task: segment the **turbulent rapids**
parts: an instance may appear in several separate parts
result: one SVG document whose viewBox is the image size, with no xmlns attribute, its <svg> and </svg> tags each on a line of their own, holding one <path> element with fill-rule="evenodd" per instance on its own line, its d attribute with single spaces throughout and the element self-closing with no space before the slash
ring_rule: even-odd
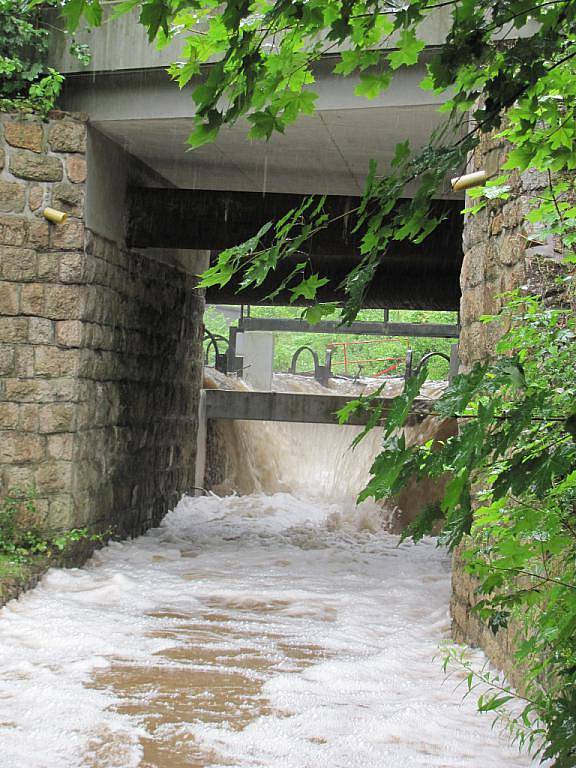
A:
<svg viewBox="0 0 576 768">
<path fill-rule="evenodd" d="M 495 768 L 532 765 L 492 728 L 491 715 L 479 716 L 472 696 L 463 702 L 457 678 L 446 682 L 436 655 L 439 641 L 449 636 L 449 560 L 431 538 L 414 547 L 388 532 L 390 512 L 368 503 L 356 508 L 353 498 L 364 483 L 380 437 L 375 433 L 354 452 L 347 450 L 356 429 L 330 426 L 239 423 L 220 435 L 227 448 L 218 495 L 182 499 L 158 528 L 133 541 L 108 545 L 82 569 L 49 572 L 37 589 L 2 610 L 0 624 L 0 747 L 2 768 L 200 768 L 232 766 L 239 768 Z"/>
</svg>

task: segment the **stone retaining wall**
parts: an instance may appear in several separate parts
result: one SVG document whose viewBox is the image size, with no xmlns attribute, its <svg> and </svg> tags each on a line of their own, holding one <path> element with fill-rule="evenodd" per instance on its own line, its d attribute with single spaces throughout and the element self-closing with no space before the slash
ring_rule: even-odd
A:
<svg viewBox="0 0 576 768">
<path fill-rule="evenodd" d="M 459 353 L 463 368 L 468 370 L 476 361 L 485 360 L 494 353 L 495 346 L 505 329 L 500 322 L 482 323 L 480 317 L 497 313 L 505 300 L 497 294 L 520 288 L 531 294 L 541 294 L 550 305 L 566 304 L 566 299 L 554 281 L 562 272 L 560 242 L 551 238 L 542 243 L 537 226 L 527 221 L 526 214 L 538 203 L 535 199 L 548 185 L 547 175 L 531 171 L 521 175 L 512 173 L 509 200 L 490 200 L 485 209 L 475 215 L 466 216 L 464 230 L 464 257 L 461 275 L 461 331 Z M 451 611 L 453 636 L 458 641 L 480 646 L 498 667 L 506 672 L 510 680 L 519 685 L 521 680 L 512 662 L 516 628 L 501 630 L 495 635 L 477 616 L 472 608 L 477 601 L 475 580 L 466 572 L 461 556 L 465 548 L 465 542 L 456 552 L 453 559 Z M 497 175 L 506 158 L 508 148 L 504 140 L 485 135 L 471 158 L 470 172 L 485 169 L 491 178 Z M 473 205 L 475 201 L 468 199 L 465 207 Z"/>
<path fill-rule="evenodd" d="M 124 250 L 122 243 L 111 242 L 84 229 L 84 199 L 87 174 L 99 171 L 86 165 L 86 121 L 67 115 L 55 115 L 45 123 L 35 118 L 1 115 L 0 124 L 0 489 L 36 487 L 38 512 L 49 527 L 60 528 L 87 525 L 100 529 L 113 525 L 121 534 L 136 534 L 159 520 L 183 492 L 193 485 L 197 399 L 200 382 L 200 339 L 203 298 L 194 286 L 194 277 L 180 266 Z M 47 205 L 66 211 L 70 216 L 64 225 L 50 225 L 41 214 Z"/>
<path fill-rule="evenodd" d="M 499 323 L 482 323 L 480 317 L 498 313 L 504 304 L 500 294 L 524 286 L 531 292 L 548 296 L 555 293 L 553 278 L 560 273 L 559 260 L 561 256 L 559 243 L 553 241 L 541 243 L 537 226 L 529 223 L 525 217 L 535 203 L 535 197 L 548 186 L 548 177 L 543 173 L 529 172 L 520 175 L 515 172 L 511 174 L 510 198 L 506 200 L 490 200 L 484 209 L 475 215 L 466 215 L 463 237 L 464 256 L 460 282 L 462 293 L 460 309 L 461 332 L 459 350 L 462 366 L 467 369 L 475 362 L 490 357 L 504 329 Z M 469 171 L 486 170 L 490 177 L 496 176 L 505 161 L 508 148 L 504 140 L 485 134 L 471 159 Z M 476 201 L 467 198 L 466 207 L 473 206 Z"/>
</svg>

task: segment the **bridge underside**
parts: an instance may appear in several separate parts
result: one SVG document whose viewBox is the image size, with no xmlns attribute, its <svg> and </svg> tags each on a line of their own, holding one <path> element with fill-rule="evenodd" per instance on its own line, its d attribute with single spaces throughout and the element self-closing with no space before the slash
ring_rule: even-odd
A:
<svg viewBox="0 0 576 768">
<path fill-rule="evenodd" d="M 302 203 L 303 195 L 267 194 L 197 190 L 144 188 L 138 187 L 129 190 L 127 244 L 132 248 L 209 250 L 212 254 L 243 242 L 253 235 L 268 221 L 274 221 Z M 382 259 L 363 304 L 368 308 L 458 310 L 460 295 L 459 278 L 462 261 L 462 221 L 460 201 L 437 201 L 435 212 L 443 221 L 422 245 L 394 241 Z M 330 281 L 318 291 L 320 301 L 342 301 L 346 297 L 340 284 L 360 261 L 360 233 L 354 233 L 352 211 L 359 205 L 359 198 L 344 196 L 328 196 L 324 210 L 337 221 L 313 237 L 297 255 L 281 260 L 271 276 L 260 286 L 238 291 L 241 278 L 237 277 L 226 286 L 207 289 L 208 303 L 237 304 L 290 304 L 292 296 L 287 289 L 270 300 L 268 295 L 291 274 L 297 264 L 308 260 L 310 273 L 317 273 Z M 297 303 L 307 303 L 301 299 Z"/>
</svg>

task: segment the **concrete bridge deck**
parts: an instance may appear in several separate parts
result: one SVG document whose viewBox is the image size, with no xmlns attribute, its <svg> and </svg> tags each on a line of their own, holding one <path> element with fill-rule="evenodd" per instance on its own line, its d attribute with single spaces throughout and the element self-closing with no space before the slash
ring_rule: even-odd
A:
<svg viewBox="0 0 576 768">
<path fill-rule="evenodd" d="M 202 390 L 205 398 L 205 419 L 278 421 L 285 422 L 328 423 L 338 424 L 337 411 L 356 398 L 342 395 L 321 395 L 280 392 L 246 391 L 217 389 Z M 419 423 L 432 412 L 433 401 L 420 399 L 415 401 L 408 421 L 410 425 Z M 366 409 L 353 414 L 347 423 L 351 425 L 366 425 L 370 414 Z M 383 415 L 387 415 L 393 403 L 393 398 L 376 398 L 373 402 L 383 406 Z"/>
</svg>

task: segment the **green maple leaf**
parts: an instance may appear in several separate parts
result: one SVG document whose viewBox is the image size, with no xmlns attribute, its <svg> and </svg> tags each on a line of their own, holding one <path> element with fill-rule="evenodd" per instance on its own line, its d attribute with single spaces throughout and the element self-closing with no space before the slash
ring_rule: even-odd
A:
<svg viewBox="0 0 576 768">
<path fill-rule="evenodd" d="M 363 96 L 369 99 L 373 99 L 380 95 L 380 93 L 388 88 L 392 79 L 392 74 L 389 70 L 381 73 L 362 73 L 360 76 L 360 84 L 355 87 L 355 94 L 358 96 Z"/>
<path fill-rule="evenodd" d="M 318 289 L 328 283 L 328 279 L 319 277 L 318 272 L 300 283 L 294 288 L 290 289 L 292 295 L 290 301 L 292 303 L 300 297 L 309 300 L 315 299 Z"/>
<path fill-rule="evenodd" d="M 401 32 L 398 42 L 398 50 L 389 54 L 388 59 L 391 67 L 394 71 L 402 66 L 412 66 L 418 62 L 420 52 L 424 49 L 425 45 L 424 41 L 417 38 L 414 29 L 406 29 Z"/>
<path fill-rule="evenodd" d="M 308 323 L 314 325 L 321 321 L 325 317 L 335 313 L 337 309 L 337 305 L 334 303 L 328 303 L 326 304 L 317 304 L 305 309 L 302 315 L 302 319 Z"/>
</svg>

